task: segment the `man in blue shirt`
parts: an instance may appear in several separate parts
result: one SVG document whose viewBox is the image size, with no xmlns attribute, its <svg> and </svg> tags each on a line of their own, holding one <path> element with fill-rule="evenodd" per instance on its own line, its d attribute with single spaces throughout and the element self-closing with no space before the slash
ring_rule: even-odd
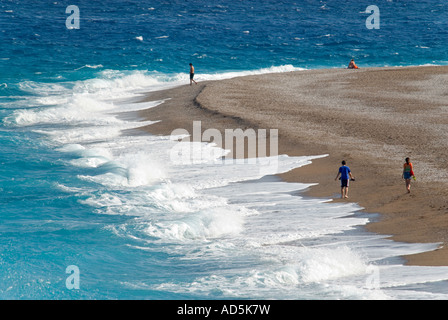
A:
<svg viewBox="0 0 448 320">
<path fill-rule="evenodd" d="M 338 173 L 335 179 L 335 182 L 338 178 L 340 174 L 341 178 L 340 177 L 341 182 L 341 198 L 348 198 L 348 192 L 349 182 L 350 178 L 353 182 L 355 180 L 351 173 L 350 167 L 346 166 L 346 162 L 347 161 L 343 160 L 342 165 L 339 169 Z"/>
</svg>

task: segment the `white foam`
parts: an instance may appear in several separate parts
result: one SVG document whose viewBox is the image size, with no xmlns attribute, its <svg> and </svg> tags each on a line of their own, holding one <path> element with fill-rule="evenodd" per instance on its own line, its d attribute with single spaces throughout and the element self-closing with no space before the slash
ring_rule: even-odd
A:
<svg viewBox="0 0 448 320">
<path fill-rule="evenodd" d="M 92 118 L 105 124 L 115 120 L 111 117 L 98 117 L 97 113 L 108 111 L 120 112 L 126 110 L 133 111 L 157 105 L 157 101 L 144 104 L 113 104 L 122 99 L 129 99 L 141 96 L 149 91 L 160 90 L 188 83 L 188 73 L 166 74 L 155 72 L 140 71 L 124 72 L 112 70 L 105 70 L 100 72 L 98 78 L 75 82 L 45 83 L 26 81 L 20 83 L 19 88 L 23 91 L 31 94 L 37 97 L 27 100 L 27 105 L 34 104 L 42 107 L 36 109 L 34 108 L 19 109 L 5 119 L 4 123 L 11 126 L 26 126 L 49 123 L 73 124 L 92 123 Z M 288 65 L 284 65 L 255 70 L 228 72 L 214 74 L 200 73 L 201 80 L 221 80 L 240 76 L 305 70 Z M 89 68 L 101 68 L 101 65 L 92 66 L 85 65 Z"/>
<path fill-rule="evenodd" d="M 364 260 L 350 248 L 343 246 L 344 247 L 332 248 L 321 248 L 313 249 L 305 248 L 302 250 L 301 259 L 298 272 L 300 274 L 301 280 L 305 283 L 319 282 L 357 275 L 365 275 L 366 271 L 366 265 Z"/>
<path fill-rule="evenodd" d="M 298 71 L 302 71 L 306 69 L 302 68 L 299 68 L 292 65 L 283 65 L 281 66 L 274 66 L 266 68 L 258 69 L 259 70 L 242 71 L 226 72 L 214 74 L 199 74 L 200 80 L 221 80 L 228 79 L 236 77 L 253 75 L 257 75 L 273 73 L 280 73 Z"/>
<path fill-rule="evenodd" d="M 27 109 L 15 110 L 10 116 L 5 119 L 6 124 L 18 126 L 28 126 L 40 124 L 62 124 L 66 125 L 85 124 L 118 124 L 119 122 L 116 118 L 111 116 L 108 117 L 103 114 L 107 111 L 115 109 L 113 105 L 88 97 L 80 95 L 76 95 L 68 103 L 53 107 L 48 107 L 37 109 Z"/>
<path fill-rule="evenodd" d="M 210 210 L 202 211 L 188 215 L 180 219 L 173 221 L 167 222 L 149 223 L 145 231 L 151 236 L 162 239 L 165 243 L 171 240 L 181 241 L 192 240 L 207 240 L 221 237 L 224 235 L 238 234 L 243 231 L 244 216 L 239 213 L 224 207 L 221 207 Z"/>
</svg>

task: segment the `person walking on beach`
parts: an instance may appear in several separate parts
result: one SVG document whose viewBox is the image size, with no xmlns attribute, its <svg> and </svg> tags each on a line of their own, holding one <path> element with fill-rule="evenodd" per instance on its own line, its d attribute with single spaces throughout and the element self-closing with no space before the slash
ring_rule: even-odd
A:
<svg viewBox="0 0 448 320">
<path fill-rule="evenodd" d="M 190 68 L 190 85 L 191 87 L 193 81 L 196 85 L 198 83 L 193 79 L 194 77 L 194 65 L 193 67 L 192 63 L 189 64 Z"/>
<path fill-rule="evenodd" d="M 350 168 L 346 165 L 346 161 L 344 159 L 342 162 L 342 166 L 340 167 L 336 177 L 335 180 L 336 181 L 340 175 L 341 185 L 341 198 L 348 198 L 348 192 L 349 182 L 350 178 L 353 182 L 355 180 L 351 172 Z"/>
<path fill-rule="evenodd" d="M 410 188 L 411 178 L 412 176 L 415 180 L 415 176 L 413 170 L 413 166 L 411 162 L 409 157 L 407 157 L 403 166 L 403 172 L 402 176 L 404 180 L 405 178 L 405 183 L 407 192 L 410 193 Z"/>
</svg>

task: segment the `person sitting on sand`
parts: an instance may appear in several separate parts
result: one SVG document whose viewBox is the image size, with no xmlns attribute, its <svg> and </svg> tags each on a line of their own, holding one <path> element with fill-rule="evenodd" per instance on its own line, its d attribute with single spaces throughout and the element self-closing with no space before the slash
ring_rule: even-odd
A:
<svg viewBox="0 0 448 320">
<path fill-rule="evenodd" d="M 348 66 L 348 69 L 358 69 L 358 66 L 355 64 L 354 59 L 351 59 L 351 60 Z"/>
<path fill-rule="evenodd" d="M 411 162 L 409 157 L 407 157 L 403 166 L 403 172 L 402 176 L 404 180 L 405 178 L 405 183 L 407 192 L 410 193 L 410 189 L 411 177 L 415 177 L 413 170 L 413 166 Z"/>
<path fill-rule="evenodd" d="M 188 64 L 190 65 L 190 84 L 191 86 L 193 81 L 196 85 L 198 83 L 193 79 L 194 77 L 194 68 L 192 64 L 193 63 Z"/>
<path fill-rule="evenodd" d="M 340 174 L 341 176 L 341 198 L 348 198 L 348 192 L 349 182 L 350 178 L 353 182 L 355 180 L 351 172 L 350 167 L 346 166 L 346 162 L 347 161 L 343 160 L 342 165 L 339 169 L 338 173 L 335 179 L 335 182 L 338 178 Z"/>
</svg>

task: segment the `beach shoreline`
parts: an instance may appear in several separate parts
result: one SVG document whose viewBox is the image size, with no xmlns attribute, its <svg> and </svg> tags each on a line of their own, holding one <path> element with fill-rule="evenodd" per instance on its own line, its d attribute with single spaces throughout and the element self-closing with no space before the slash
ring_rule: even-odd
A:
<svg viewBox="0 0 448 320">
<path fill-rule="evenodd" d="M 138 112 L 140 118 L 160 122 L 134 130 L 160 135 L 170 135 L 173 130 L 180 128 L 193 133 L 193 121 L 201 121 L 202 132 L 213 127 L 223 133 L 225 129 L 278 129 L 278 153 L 294 156 L 328 155 L 314 160 L 312 164 L 278 175 L 285 181 L 317 184 L 307 190 L 306 195 L 336 201 L 351 201 L 360 205 L 366 213 L 380 216 L 365 226 L 366 230 L 387 236 L 396 241 L 415 243 L 441 243 L 438 250 L 403 257 L 408 265 L 448 266 L 448 184 L 447 147 L 448 110 L 446 84 L 448 80 L 448 67 L 436 66 L 422 67 L 398 67 L 368 68 L 355 70 L 339 69 L 324 69 L 246 76 L 216 81 L 204 81 L 192 86 L 186 85 L 166 90 L 148 93 L 142 102 L 163 100 L 162 105 Z M 350 186 L 348 199 L 340 199 L 339 181 L 334 181 L 342 159 L 347 161 L 356 179 Z M 417 178 L 408 194 L 401 176 L 402 165 L 406 156 L 411 158 Z"/>
</svg>

